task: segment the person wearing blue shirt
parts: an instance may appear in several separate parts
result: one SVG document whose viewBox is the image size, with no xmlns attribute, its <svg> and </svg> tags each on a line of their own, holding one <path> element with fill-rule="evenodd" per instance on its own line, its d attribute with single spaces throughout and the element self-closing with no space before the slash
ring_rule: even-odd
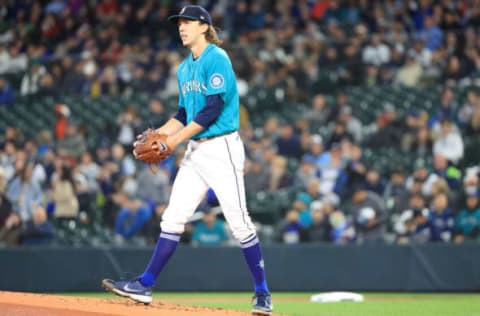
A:
<svg viewBox="0 0 480 316">
<path fill-rule="evenodd" d="M 451 242 L 453 238 L 454 223 L 454 219 L 453 214 L 451 210 L 448 206 L 448 198 L 446 194 L 442 193 L 436 195 L 433 199 L 432 206 L 432 211 L 430 214 L 429 222 L 430 232 L 430 241 L 439 242 Z"/>
<path fill-rule="evenodd" d="M 172 150 L 182 143 L 188 141 L 186 152 L 175 177 L 168 205 L 162 217 L 161 226 L 161 233 L 151 258 L 143 274 L 136 278 L 126 281 L 103 280 L 102 284 L 107 291 L 147 304 L 152 301 L 152 289 L 159 275 L 175 251 L 188 219 L 193 213 L 204 198 L 209 188 L 214 191 L 234 237 L 238 240 L 253 279 L 255 295 L 252 314 L 270 315 L 273 308 L 265 274 L 264 261 L 259 240 L 246 205 L 244 178 L 245 148 L 238 132 L 240 120 L 239 111 L 239 98 L 236 79 L 232 64 L 227 54 L 219 45 L 221 44 L 208 11 L 197 5 L 187 5 L 176 15 L 169 17 L 170 21 L 177 24 L 181 42 L 191 52 L 177 68 L 179 96 L 177 113 L 163 125 L 156 129 L 156 133 L 167 134 L 166 145 Z"/>
<path fill-rule="evenodd" d="M 228 240 L 228 236 L 225 229 L 225 223 L 222 221 L 217 219 L 215 214 L 211 212 L 206 212 L 203 217 L 202 221 L 196 224 L 193 230 L 192 243 L 195 246 L 211 247 L 223 245 Z"/>
<path fill-rule="evenodd" d="M 16 94 L 13 88 L 2 78 L 0 78 L 0 105 L 4 105 L 9 106 L 14 104 L 16 98 Z"/>
<path fill-rule="evenodd" d="M 463 242 L 467 240 L 474 240 L 480 238 L 480 210 L 479 197 L 477 192 L 472 192 L 474 193 L 468 195 L 466 199 L 466 204 L 464 208 L 456 215 L 455 222 L 455 242 Z"/>
<path fill-rule="evenodd" d="M 126 192 L 118 192 L 115 197 L 116 202 L 122 206 L 116 217 L 115 224 L 115 233 L 125 239 L 129 239 L 140 232 L 152 215 L 152 210 L 149 204 L 138 199 L 131 198 Z"/>
</svg>

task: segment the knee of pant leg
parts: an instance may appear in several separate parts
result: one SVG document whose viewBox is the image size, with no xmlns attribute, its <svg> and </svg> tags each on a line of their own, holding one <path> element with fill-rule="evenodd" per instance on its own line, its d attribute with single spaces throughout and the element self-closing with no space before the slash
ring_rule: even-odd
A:
<svg viewBox="0 0 480 316">
<path fill-rule="evenodd" d="M 174 222 L 166 221 L 162 219 L 161 224 L 160 222 L 161 231 L 164 232 L 174 233 L 178 234 L 182 234 L 184 231 L 184 224 Z"/>
<path fill-rule="evenodd" d="M 160 224 L 161 230 L 164 232 L 176 233 L 180 234 L 184 232 L 185 220 L 182 219 L 177 216 L 175 216 L 175 212 L 171 211 L 170 212 L 168 206 L 164 213 Z"/>
<path fill-rule="evenodd" d="M 256 230 L 254 225 L 252 224 L 248 226 L 245 225 L 232 227 L 231 226 L 233 236 L 240 242 L 245 240 L 253 234 L 256 234 Z"/>
</svg>

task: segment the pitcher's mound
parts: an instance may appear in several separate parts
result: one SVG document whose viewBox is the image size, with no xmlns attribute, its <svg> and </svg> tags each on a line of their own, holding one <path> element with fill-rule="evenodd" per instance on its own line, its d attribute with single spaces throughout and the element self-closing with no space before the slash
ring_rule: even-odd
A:
<svg viewBox="0 0 480 316">
<path fill-rule="evenodd" d="M 165 304 L 155 300 L 149 305 L 139 304 L 127 299 L 107 299 L 63 296 L 55 295 L 23 293 L 21 292 L 8 292 L 0 291 L 0 316 L 7 315 L 20 316 L 61 316 L 65 315 L 74 316 L 104 316 L 121 315 L 150 316 L 167 315 L 180 316 L 203 315 L 214 316 L 227 315 L 231 316 L 250 315 L 252 314 L 240 311 L 200 307 Z"/>
</svg>

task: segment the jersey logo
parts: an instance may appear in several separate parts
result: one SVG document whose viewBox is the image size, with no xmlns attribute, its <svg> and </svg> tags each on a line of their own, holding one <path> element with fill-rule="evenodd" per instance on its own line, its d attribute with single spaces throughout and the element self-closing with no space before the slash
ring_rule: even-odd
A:
<svg viewBox="0 0 480 316">
<path fill-rule="evenodd" d="M 223 87 L 224 83 L 224 79 L 222 75 L 218 73 L 214 73 L 210 78 L 209 82 L 212 87 L 218 89 L 222 87 Z"/>
</svg>

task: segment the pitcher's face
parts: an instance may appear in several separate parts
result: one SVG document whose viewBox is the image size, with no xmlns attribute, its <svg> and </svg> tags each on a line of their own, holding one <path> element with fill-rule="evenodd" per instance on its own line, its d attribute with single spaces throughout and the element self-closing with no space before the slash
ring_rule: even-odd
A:
<svg viewBox="0 0 480 316">
<path fill-rule="evenodd" d="M 180 37 L 184 46 L 190 48 L 196 44 L 199 39 L 203 36 L 205 36 L 201 34 L 206 32 L 208 28 L 207 24 L 200 23 L 199 21 L 184 19 L 178 19 L 178 28 Z"/>
</svg>

